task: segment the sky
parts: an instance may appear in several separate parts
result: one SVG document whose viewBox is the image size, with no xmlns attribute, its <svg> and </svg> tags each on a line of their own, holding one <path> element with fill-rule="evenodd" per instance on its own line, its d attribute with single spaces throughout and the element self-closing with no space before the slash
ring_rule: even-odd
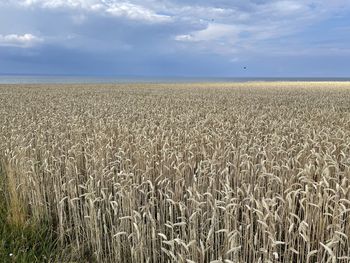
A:
<svg viewBox="0 0 350 263">
<path fill-rule="evenodd" d="M 120 76 L 195 77 L 350 77 L 350 0 L 150 0 L 132 0 L 128 1 L 110 0 L 0 0 L 0 74 L 26 74 Z"/>
</svg>

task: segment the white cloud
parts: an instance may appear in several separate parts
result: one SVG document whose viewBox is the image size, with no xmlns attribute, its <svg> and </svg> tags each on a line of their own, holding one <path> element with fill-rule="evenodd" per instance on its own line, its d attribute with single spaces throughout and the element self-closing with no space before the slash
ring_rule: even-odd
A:
<svg viewBox="0 0 350 263">
<path fill-rule="evenodd" d="M 129 2 L 119 1 L 109 0 L 111 1 L 101 0 L 26 0 L 21 2 L 15 1 L 23 6 L 28 7 L 35 7 L 51 9 L 64 8 L 79 10 L 83 10 L 92 12 L 96 12 L 101 14 L 127 18 L 131 20 L 143 21 L 153 23 L 159 23 L 171 21 L 171 16 L 156 13 L 155 11 L 142 5 Z"/>
<path fill-rule="evenodd" d="M 138 5 L 127 3 L 114 3 L 109 6 L 105 11 L 110 14 L 114 16 L 123 17 L 127 17 L 133 20 L 142 20 L 150 22 L 164 22 L 171 21 L 171 17 L 166 15 L 162 15 L 158 14 L 151 10 Z"/>
<path fill-rule="evenodd" d="M 164 11 L 171 13 L 174 17 L 185 17 L 189 18 L 202 19 L 209 21 L 218 19 L 221 21 L 225 20 L 228 21 L 243 21 L 249 19 L 249 13 L 243 10 L 241 10 L 233 6 L 230 9 L 229 7 L 223 8 L 219 8 L 210 6 L 192 5 L 179 6 L 175 5 L 169 5 L 164 7 Z"/>
<path fill-rule="evenodd" d="M 101 1 L 91 0 L 29 0 L 19 1 L 17 0 L 16 2 L 24 6 L 30 7 L 31 6 L 37 6 L 47 8 L 60 8 L 64 7 L 73 8 L 88 8 L 93 5 Z"/>
<path fill-rule="evenodd" d="M 304 3 L 306 3 L 307 2 L 302 3 L 295 1 L 280 1 L 276 2 L 273 2 L 267 5 L 267 9 L 268 8 L 270 12 L 276 12 L 276 15 L 282 15 L 295 14 L 296 12 L 300 12 L 305 11 L 308 9 L 308 5 Z"/>
<path fill-rule="evenodd" d="M 235 38 L 239 32 L 239 31 L 236 26 L 232 25 L 222 24 L 212 23 L 207 24 L 209 25 L 205 29 L 192 32 L 189 34 L 183 35 L 179 35 L 175 37 L 175 40 L 180 41 L 188 41 L 192 42 L 220 40 L 231 40 Z"/>
<path fill-rule="evenodd" d="M 239 34 L 241 30 L 238 26 L 234 25 L 214 23 L 209 23 L 205 29 L 194 31 L 187 34 L 179 35 L 175 36 L 175 40 L 182 45 L 186 50 L 190 44 L 196 52 L 205 52 L 203 53 L 211 52 L 223 55 L 226 54 L 234 54 L 238 52 L 237 47 L 239 40 Z"/>
<path fill-rule="evenodd" d="M 179 35 L 175 36 L 175 40 L 180 41 L 184 41 L 184 42 L 188 41 L 189 42 L 196 41 L 193 35 L 189 34 L 184 34 L 186 35 Z"/>
<path fill-rule="evenodd" d="M 32 47 L 43 41 L 43 39 L 38 37 L 31 34 L 17 35 L 19 34 L 11 34 L 7 35 L 0 35 L 0 46 L 17 47 L 25 48 Z"/>
</svg>

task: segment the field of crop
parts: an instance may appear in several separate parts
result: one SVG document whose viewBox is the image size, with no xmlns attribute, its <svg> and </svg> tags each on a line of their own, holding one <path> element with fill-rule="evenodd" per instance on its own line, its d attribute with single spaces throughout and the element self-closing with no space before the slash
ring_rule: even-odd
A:
<svg viewBox="0 0 350 263">
<path fill-rule="evenodd" d="M 252 83 L 92 85 L 4 85 L 0 86 L 0 238 L 0 257 L 9 262 L 179 262 L 226 262 L 309 262 L 350 262 L 350 83 Z"/>
</svg>

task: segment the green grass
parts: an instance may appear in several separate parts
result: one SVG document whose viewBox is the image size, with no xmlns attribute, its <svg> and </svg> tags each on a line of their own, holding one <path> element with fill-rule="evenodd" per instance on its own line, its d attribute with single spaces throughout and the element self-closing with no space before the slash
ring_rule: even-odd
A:
<svg viewBox="0 0 350 263">
<path fill-rule="evenodd" d="M 0 262 L 51 262 L 55 261 L 57 250 L 57 244 L 54 233 L 50 230 L 49 224 L 44 222 L 34 223 L 29 219 L 22 225 L 17 225 L 10 222 L 9 217 L 8 206 L 6 201 L 8 197 L 6 190 L 5 177 L 0 168 Z"/>
</svg>

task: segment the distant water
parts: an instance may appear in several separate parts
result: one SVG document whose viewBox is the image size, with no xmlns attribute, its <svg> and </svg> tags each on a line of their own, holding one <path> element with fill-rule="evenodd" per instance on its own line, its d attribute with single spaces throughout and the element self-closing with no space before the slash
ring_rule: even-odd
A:
<svg viewBox="0 0 350 263">
<path fill-rule="evenodd" d="M 0 75 L 0 84 L 83 84 L 94 83 L 98 84 L 107 83 L 167 83 L 179 82 L 181 83 L 190 82 L 238 82 L 261 81 L 350 81 L 350 78 L 236 78 L 232 77 L 222 78 L 189 77 L 137 77 L 105 76 L 77 76 L 55 75 Z"/>
</svg>

